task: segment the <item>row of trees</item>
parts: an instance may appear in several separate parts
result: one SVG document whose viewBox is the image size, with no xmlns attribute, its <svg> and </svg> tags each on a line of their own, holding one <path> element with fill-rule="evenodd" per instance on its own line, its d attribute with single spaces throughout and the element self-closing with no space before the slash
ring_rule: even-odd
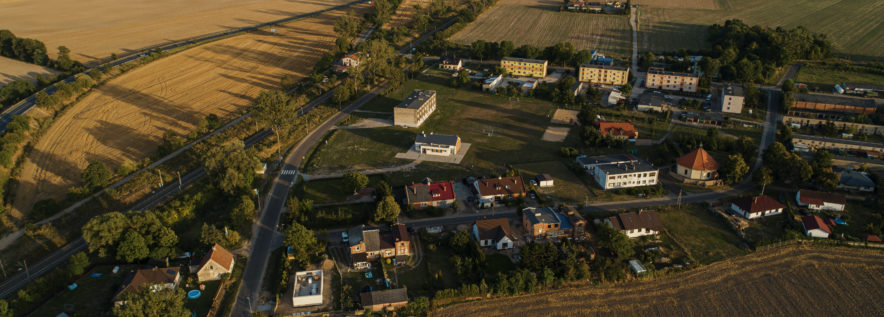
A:
<svg viewBox="0 0 884 317">
<path fill-rule="evenodd" d="M 834 171 L 832 161 L 834 156 L 831 152 L 824 150 L 816 152 L 814 159 L 809 163 L 798 154 L 787 150 L 786 146 L 779 142 L 775 142 L 763 153 L 763 159 L 766 166 L 775 168 L 763 168 L 757 173 L 761 174 L 754 177 L 760 185 L 765 185 L 773 181 L 791 185 L 796 187 L 805 182 L 812 180 L 820 187 L 826 190 L 830 191 L 835 189 L 840 181 L 840 173 Z"/>
<path fill-rule="evenodd" d="M 26 38 L 20 38 L 15 36 L 10 30 L 0 30 L 0 56 L 3 56 L 42 66 L 47 66 L 56 68 L 65 72 L 69 72 L 73 73 L 85 70 L 85 67 L 80 63 L 72 60 L 69 55 L 71 51 L 64 46 L 59 46 L 57 59 L 54 61 L 49 58 L 45 44 L 38 40 Z"/>
<path fill-rule="evenodd" d="M 90 252 L 96 252 L 101 257 L 111 257 L 127 262 L 134 262 L 149 258 L 157 260 L 172 256 L 174 256 L 178 238 L 174 230 L 164 224 L 160 220 L 153 212 L 147 211 L 143 212 L 131 212 L 126 214 L 119 212 L 110 212 L 92 218 L 82 229 L 83 237 L 89 245 Z"/>
</svg>

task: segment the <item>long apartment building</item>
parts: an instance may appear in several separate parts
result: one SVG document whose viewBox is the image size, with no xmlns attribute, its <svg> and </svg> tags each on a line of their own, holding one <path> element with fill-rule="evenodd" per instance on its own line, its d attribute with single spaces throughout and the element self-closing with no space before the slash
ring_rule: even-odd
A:
<svg viewBox="0 0 884 317">
<path fill-rule="evenodd" d="M 649 163 L 627 154 L 622 154 L 618 155 L 614 155 L 594 156 L 590 157 L 582 156 L 576 159 L 603 190 L 647 186 L 656 185 L 658 182 L 658 169 Z"/>
<path fill-rule="evenodd" d="M 592 64 L 584 64 L 579 67 L 579 73 L 578 80 L 581 82 L 586 82 L 596 84 L 616 85 L 617 86 L 624 85 L 628 82 L 629 68 L 608 65 Z"/>
<path fill-rule="evenodd" d="M 405 127 L 418 127 L 436 110 L 436 91 L 432 90 L 416 90 L 411 94 L 401 103 L 394 108 L 394 125 Z"/>
<path fill-rule="evenodd" d="M 697 91 L 699 83 L 699 76 L 690 73 L 670 72 L 658 67 L 652 67 L 648 70 L 645 84 L 647 88 L 678 91 L 693 92 Z"/>
<path fill-rule="evenodd" d="M 824 149 L 829 150 L 860 151 L 884 153 L 884 144 L 878 143 L 859 141 L 847 139 L 831 138 L 819 136 L 798 134 L 794 134 L 792 138 L 792 142 L 796 150 L 803 151 L 815 151 Z"/>
<path fill-rule="evenodd" d="M 858 115 L 872 115 L 877 112 L 878 106 L 876 102 L 872 99 L 830 95 L 814 94 L 807 94 L 795 93 L 789 111 L 789 115 L 821 119 L 840 120 L 847 117 Z"/>
<path fill-rule="evenodd" d="M 548 61 L 544 60 L 527 59 L 510 57 L 504 57 L 501 61 L 501 67 L 505 69 L 510 75 L 517 76 L 525 76 L 542 78 L 546 76 Z"/>
</svg>

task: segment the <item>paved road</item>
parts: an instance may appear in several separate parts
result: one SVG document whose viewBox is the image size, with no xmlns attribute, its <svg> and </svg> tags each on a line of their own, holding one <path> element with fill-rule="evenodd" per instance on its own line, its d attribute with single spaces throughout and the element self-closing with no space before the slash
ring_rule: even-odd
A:
<svg viewBox="0 0 884 317">
<path fill-rule="evenodd" d="M 274 245 L 278 245 L 282 237 L 276 230 L 292 182 L 296 179 L 297 175 L 290 173 L 281 173 L 274 181 L 269 194 L 265 200 L 264 206 L 259 219 L 253 230 L 253 235 L 250 244 L 250 253 L 243 277 L 243 280 L 237 293 L 236 301 L 232 316 L 250 316 L 250 309 L 256 308 L 261 291 L 261 284 L 269 257 Z M 327 120 L 309 134 L 293 148 L 286 158 L 283 165 L 283 171 L 297 171 L 303 160 L 308 153 L 321 139 L 330 130 L 352 112 L 382 92 L 386 87 L 386 83 L 376 88 Z"/>
</svg>

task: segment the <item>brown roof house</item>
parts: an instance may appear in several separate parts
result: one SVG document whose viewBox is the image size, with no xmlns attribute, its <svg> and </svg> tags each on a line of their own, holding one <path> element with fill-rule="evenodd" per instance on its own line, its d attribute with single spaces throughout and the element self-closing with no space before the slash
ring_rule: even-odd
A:
<svg viewBox="0 0 884 317">
<path fill-rule="evenodd" d="M 523 181 L 520 176 L 514 176 L 510 177 L 503 177 L 483 179 L 476 180 L 473 185 L 478 193 L 478 204 L 480 208 L 485 208 L 492 207 L 496 201 L 515 198 L 524 197 L 526 192 Z"/>
<path fill-rule="evenodd" d="M 473 225 L 472 233 L 482 247 L 493 247 L 497 250 L 511 249 L 514 245 L 515 237 L 511 232 L 508 218 L 497 218 L 495 219 L 477 220 Z"/>
<path fill-rule="evenodd" d="M 124 298 L 126 294 L 137 290 L 143 287 L 148 287 L 154 292 L 166 289 L 176 289 L 180 281 L 180 269 L 177 267 L 161 268 L 156 268 L 149 269 L 144 269 L 138 270 L 126 277 L 120 289 L 114 297 L 116 307 L 125 304 Z"/>
<path fill-rule="evenodd" d="M 827 239 L 832 232 L 828 224 L 819 217 L 815 215 L 810 215 L 802 217 L 802 224 L 805 232 L 808 237 L 819 238 Z"/>
<path fill-rule="evenodd" d="M 228 274 L 232 273 L 234 265 L 234 255 L 229 251 L 217 244 L 216 243 L 204 257 L 197 272 L 198 282 L 220 280 L 223 274 Z"/>
<path fill-rule="evenodd" d="M 424 182 L 405 186 L 405 203 L 415 209 L 420 209 L 428 207 L 448 207 L 455 203 L 456 199 L 456 195 L 452 181 L 434 182 L 428 179 Z"/>
<path fill-rule="evenodd" d="M 796 194 L 796 201 L 798 206 L 806 207 L 811 210 L 820 211 L 824 210 L 837 211 L 839 212 L 844 211 L 846 204 L 846 200 L 845 196 L 837 194 L 821 192 L 803 189 L 801 189 Z"/>
<path fill-rule="evenodd" d="M 687 183 L 696 184 L 705 186 L 716 185 L 719 178 L 718 170 L 720 166 L 718 162 L 706 151 L 701 147 L 681 157 L 676 160 L 676 169 L 677 177 Z"/>
<path fill-rule="evenodd" d="M 407 288 L 399 288 L 397 289 L 393 289 L 374 291 L 364 292 L 360 294 L 362 308 L 376 312 L 386 310 L 393 310 L 405 307 L 408 303 Z"/>
<path fill-rule="evenodd" d="M 394 258 L 394 264 L 404 264 L 407 259 L 410 255 L 410 236 L 404 224 L 393 225 L 391 232 L 382 233 L 376 228 L 368 228 L 362 225 L 349 229 L 348 234 L 349 251 L 353 268 L 358 269 L 370 269 L 372 261 L 382 258 Z"/>
<path fill-rule="evenodd" d="M 753 197 L 746 197 L 738 199 L 732 202 L 731 209 L 738 214 L 748 219 L 752 219 L 760 217 L 781 214 L 785 206 L 772 198 L 768 196 L 755 196 Z"/>
<path fill-rule="evenodd" d="M 604 220 L 605 224 L 626 234 L 629 238 L 633 238 L 650 235 L 655 235 L 663 230 L 663 226 L 656 211 L 640 211 L 638 212 L 626 212 L 615 215 Z"/>
</svg>

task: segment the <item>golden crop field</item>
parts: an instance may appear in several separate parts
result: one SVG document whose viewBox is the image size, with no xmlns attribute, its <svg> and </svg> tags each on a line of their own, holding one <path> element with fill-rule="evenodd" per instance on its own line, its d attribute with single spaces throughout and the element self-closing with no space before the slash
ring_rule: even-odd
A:
<svg viewBox="0 0 884 317">
<path fill-rule="evenodd" d="M 101 161 L 114 170 L 126 160 L 137 162 L 149 156 L 160 144 L 163 133 L 169 129 L 181 135 L 193 130 L 199 120 L 209 114 L 226 115 L 238 112 L 252 105 L 259 91 L 277 88 L 282 75 L 291 75 L 297 79 L 307 76 L 318 59 L 333 46 L 336 37 L 333 30 L 333 22 L 351 8 L 329 12 L 276 27 L 277 36 L 264 31 L 250 33 L 214 42 L 163 58 L 128 72 L 104 84 L 75 104 L 53 123 L 25 160 L 20 174 L 14 204 L 8 214 L 15 219 L 26 215 L 36 201 L 47 198 L 60 199 L 71 188 L 80 184 L 80 174 L 90 161 Z M 368 7 L 364 3 L 353 7 L 360 15 Z"/>
<path fill-rule="evenodd" d="M 455 43 L 468 44 L 478 40 L 492 41 L 496 42 L 506 40 L 512 41 L 517 47 L 526 44 L 542 47 L 550 46 L 560 42 L 571 42 L 578 49 L 599 49 L 607 55 L 628 56 L 631 52 L 631 31 L 627 17 L 623 15 L 612 15 L 564 12 L 557 11 L 562 2 L 555 0 L 499 0 L 497 4 L 489 9 L 468 26 L 450 38 Z"/>
<path fill-rule="evenodd" d="M 403 0 L 400 4 L 395 13 L 391 17 L 389 21 L 383 25 L 382 29 L 389 30 L 398 26 L 405 26 L 412 21 L 416 12 L 414 6 L 419 5 L 424 9 L 428 7 L 430 3 L 430 0 Z"/>
<path fill-rule="evenodd" d="M 831 316 L 884 316 L 884 253 L 880 250 L 869 250 L 838 247 L 790 246 L 758 252 L 654 280 L 630 282 L 607 286 L 571 288 L 536 294 L 485 300 L 446 307 L 434 312 L 432 316 L 590 316 L 600 314 L 618 316 L 733 316 L 739 315 L 760 316 L 791 316 L 808 315 Z"/>
<path fill-rule="evenodd" d="M 52 58 L 58 46 L 63 45 L 71 49 L 73 58 L 82 62 L 88 62 L 107 57 L 114 53 L 119 54 L 138 50 L 147 47 L 202 35 L 281 19 L 300 14 L 317 11 L 332 6 L 350 2 L 349 0 L 184 0 L 84 0 L 78 1 L 56 0 L 0 0 L 0 28 L 9 29 L 18 36 L 38 39 L 45 42 Z"/>
<path fill-rule="evenodd" d="M 639 9 L 639 49 L 657 52 L 672 52 L 684 48 L 708 48 L 705 32 L 709 25 L 724 22 L 729 19 L 740 19 L 751 26 L 756 24 L 771 27 L 781 26 L 789 28 L 803 26 L 811 31 L 826 34 L 839 53 L 871 59 L 884 55 L 884 1 L 876 0 L 745 0 L 741 1 L 725 0 L 683 0 L 679 1 L 657 0 L 638 0 L 642 5 Z"/>
<path fill-rule="evenodd" d="M 37 75 L 52 76 L 56 75 L 58 72 L 48 67 L 45 67 L 0 56 L 0 88 L 10 82 L 20 79 L 28 79 L 35 83 Z"/>
</svg>

